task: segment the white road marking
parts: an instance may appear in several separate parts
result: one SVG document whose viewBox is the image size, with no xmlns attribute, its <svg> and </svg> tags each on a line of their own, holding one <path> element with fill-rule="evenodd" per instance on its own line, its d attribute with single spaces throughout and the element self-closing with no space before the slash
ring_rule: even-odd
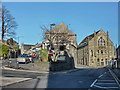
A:
<svg viewBox="0 0 120 90">
<path fill-rule="evenodd" d="M 108 88 L 106 89 L 111 88 L 120 88 L 118 87 L 103 87 L 96 85 L 94 85 L 95 87 L 100 88 Z"/>
<path fill-rule="evenodd" d="M 104 75 L 103 74 L 98 77 L 99 78 L 100 78 Z"/>
<path fill-rule="evenodd" d="M 97 78 L 91 85 L 90 87 L 93 87 L 94 85 L 97 81 Z"/>
<path fill-rule="evenodd" d="M 98 79 L 96 79 L 91 85 L 90 87 L 93 87 L 95 83 L 96 83 Z M 102 77 L 106 72 L 102 74 L 101 74 L 98 78 Z"/>
<path fill-rule="evenodd" d="M 100 81 L 116 81 L 114 80 L 97 80 Z"/>
<path fill-rule="evenodd" d="M 108 84 L 113 84 L 111 85 L 116 84 L 117 86 L 117 83 L 115 83 L 115 80 L 98 80 L 105 74 L 107 73 L 105 72 L 99 76 L 98 79 L 97 79 L 92 83 L 90 87 L 94 87 L 92 86 L 99 88 L 120 88 L 118 87 L 107 87 L 95 85 L 96 84 L 103 85 Z M 111 82 L 107 83 L 100 83 L 96 81 L 104 81 L 102 82 L 107 81 L 114 81 L 110 83 Z M 97 82 L 98 83 L 96 83 L 96 82 Z"/>
<path fill-rule="evenodd" d="M 104 73 L 97 78 L 101 78 L 105 73 L 106 75 L 106 72 Z"/>
<path fill-rule="evenodd" d="M 115 83 L 95 83 L 98 84 L 117 84 Z"/>
</svg>

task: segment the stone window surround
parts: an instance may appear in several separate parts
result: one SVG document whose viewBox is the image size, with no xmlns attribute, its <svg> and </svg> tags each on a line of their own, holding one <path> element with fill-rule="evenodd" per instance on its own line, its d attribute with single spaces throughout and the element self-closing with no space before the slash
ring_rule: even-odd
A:
<svg viewBox="0 0 120 90">
<path fill-rule="evenodd" d="M 97 50 L 97 54 L 106 54 L 107 52 L 107 50 L 103 50 L 105 49 L 101 50 Z M 101 53 L 102 52 L 104 53 Z"/>
<path fill-rule="evenodd" d="M 100 36 L 98 40 L 98 46 L 105 46 L 106 44 L 106 42 L 104 38 L 102 37 L 104 36 Z"/>
</svg>

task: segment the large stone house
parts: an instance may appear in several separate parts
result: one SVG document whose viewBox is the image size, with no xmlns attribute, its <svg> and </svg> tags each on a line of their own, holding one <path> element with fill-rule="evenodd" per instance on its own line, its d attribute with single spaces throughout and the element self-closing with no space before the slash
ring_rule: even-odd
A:
<svg viewBox="0 0 120 90">
<path fill-rule="evenodd" d="M 100 31 L 95 32 L 92 34 L 84 38 L 84 40 L 79 44 L 78 49 L 78 57 L 77 64 L 88 65 L 86 66 L 97 67 L 103 67 L 107 65 L 109 61 L 113 59 L 115 55 L 114 54 L 114 45 L 112 41 L 110 40 L 108 32 L 106 33 L 102 30 L 98 30 Z"/>
<path fill-rule="evenodd" d="M 59 24 L 52 29 L 50 31 L 46 32 L 46 41 L 50 43 L 48 44 L 53 48 L 55 49 L 53 50 L 61 50 L 62 47 L 64 51 L 65 49 L 68 53 L 74 60 L 75 65 L 76 65 L 77 57 L 77 47 L 76 34 L 72 32 L 72 31 L 68 29 L 68 25 L 64 24 L 65 23 L 61 23 Z"/>
<path fill-rule="evenodd" d="M 64 45 L 69 48 L 70 43 L 71 44 L 75 46 L 77 46 L 76 38 L 76 34 L 75 34 L 71 31 L 69 30 L 67 25 L 63 23 L 60 23 L 60 24 L 56 26 L 52 29 L 50 31 L 46 32 L 46 41 L 49 41 L 50 45 L 52 45 L 53 48 L 58 49 L 60 49 L 58 48 L 62 45 Z"/>
</svg>

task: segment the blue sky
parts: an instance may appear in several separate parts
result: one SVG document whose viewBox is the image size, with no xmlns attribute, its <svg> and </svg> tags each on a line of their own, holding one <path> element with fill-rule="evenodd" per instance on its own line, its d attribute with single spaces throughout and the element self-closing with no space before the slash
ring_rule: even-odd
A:
<svg viewBox="0 0 120 90">
<path fill-rule="evenodd" d="M 25 42 L 23 43 L 29 44 L 33 44 L 40 43 L 41 41 L 40 37 L 41 31 L 40 26 L 45 25 L 49 28 L 50 23 L 55 23 L 56 25 L 62 22 L 63 22 L 68 25 L 69 29 L 75 33 L 77 34 L 77 42 L 79 43 L 87 36 L 93 33 L 95 29 L 97 32 L 99 29 L 103 29 L 105 32 L 109 31 L 110 37 L 114 44 L 118 44 L 118 3 L 116 2 L 14 2 L 5 2 L 7 3 L 3 3 L 3 4 L 10 12 L 16 19 L 15 19 L 18 25 L 19 25 L 17 29 L 16 30 L 17 36 L 25 36 L 20 38 L 20 43 Z"/>
</svg>

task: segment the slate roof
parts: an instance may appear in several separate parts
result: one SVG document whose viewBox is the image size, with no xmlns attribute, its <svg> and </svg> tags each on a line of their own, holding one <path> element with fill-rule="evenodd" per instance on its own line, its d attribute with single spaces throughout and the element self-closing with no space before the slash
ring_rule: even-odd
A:
<svg viewBox="0 0 120 90">
<path fill-rule="evenodd" d="M 56 26 L 51 30 L 46 33 L 46 34 L 53 33 L 67 33 L 69 35 L 77 35 L 75 34 L 71 31 L 69 30 L 67 25 L 63 23 L 61 23 Z"/>
<path fill-rule="evenodd" d="M 90 40 L 94 37 L 94 33 L 90 35 L 85 37 L 81 43 L 80 43 L 78 48 L 82 46 L 83 43 L 87 43 L 85 44 L 88 45 L 88 40 Z M 97 34 L 101 31 L 105 32 L 101 29 L 97 31 L 96 34 Z M 83 46 L 85 46 L 84 44 Z"/>
<path fill-rule="evenodd" d="M 32 48 L 30 47 L 36 46 L 34 45 L 22 44 L 22 48 L 23 46 L 24 50 L 28 50 Z"/>
<path fill-rule="evenodd" d="M 85 37 L 81 43 L 79 45 L 84 42 L 87 42 L 88 38 L 90 40 L 94 37 L 94 33 L 90 35 Z M 100 30 L 95 33 L 97 34 Z"/>
</svg>

